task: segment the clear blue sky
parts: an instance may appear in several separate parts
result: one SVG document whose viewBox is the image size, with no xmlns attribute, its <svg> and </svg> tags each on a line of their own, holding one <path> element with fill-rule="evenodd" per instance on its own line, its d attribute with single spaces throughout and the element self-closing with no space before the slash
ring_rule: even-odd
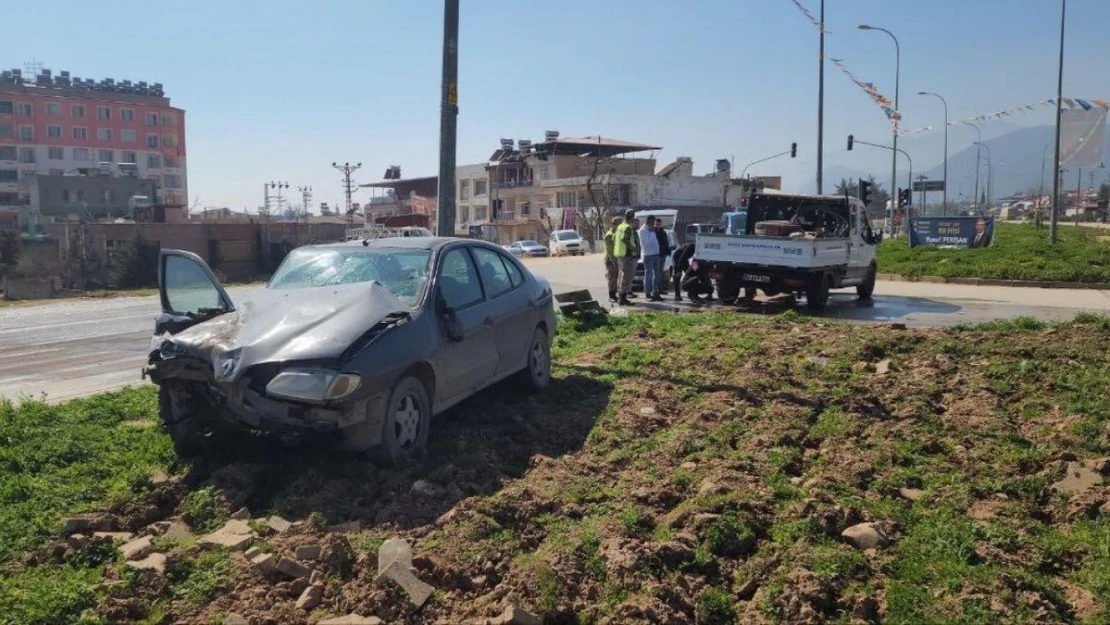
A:
<svg viewBox="0 0 1110 625">
<path fill-rule="evenodd" d="M 174 104 L 187 110 L 190 202 L 254 210 L 261 202 L 262 182 L 274 179 L 314 186 L 317 200 L 338 204 L 343 196 L 331 161 L 362 161 L 359 182 L 377 181 L 389 163 L 401 164 L 405 177 L 436 173 L 443 3 L 437 0 L 207 1 L 180 2 L 55 0 L 47 17 L 35 2 L 7 3 L 4 20 L 10 25 L 0 46 L 8 68 L 35 57 L 56 71 L 66 69 L 80 76 L 162 82 Z M 799 142 L 799 159 L 762 166 L 756 173 L 786 173 L 789 188 L 812 180 L 816 131 L 817 33 L 790 0 L 562 0 L 558 2 L 461 0 L 459 164 L 484 161 L 502 137 L 539 139 L 546 128 L 571 136 L 598 134 L 663 146 L 660 161 L 683 155 L 694 157 L 698 172 L 708 172 L 714 159 L 735 156 L 738 166 Z M 861 21 L 891 29 L 902 45 L 902 110 L 907 127 L 938 123 L 942 114 L 939 102 L 915 95 L 922 89 L 946 94 L 953 119 L 1037 101 L 1054 95 L 1060 4 L 1059 0 L 827 0 L 827 54 L 844 59 L 855 72 L 894 98 L 893 46 L 886 34 L 856 30 Z M 1072 0 L 1069 5 L 1064 95 L 1109 99 L 1110 1 Z M 874 104 L 830 64 L 826 72 L 826 163 L 868 168 L 885 161 L 881 154 L 845 153 L 842 144 L 847 133 L 879 143 L 889 140 L 889 125 Z M 942 159 L 925 139 L 915 159 L 923 170 Z M 1051 124 L 1052 112 L 1046 108 L 1019 123 Z M 951 135 L 953 153 L 970 142 L 967 131 Z M 818 0 L 803 1 L 816 14 Z"/>
</svg>

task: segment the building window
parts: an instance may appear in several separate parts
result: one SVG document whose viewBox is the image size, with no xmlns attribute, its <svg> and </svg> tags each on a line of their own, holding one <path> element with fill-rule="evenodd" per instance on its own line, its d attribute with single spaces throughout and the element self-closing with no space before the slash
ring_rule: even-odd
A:
<svg viewBox="0 0 1110 625">
<path fill-rule="evenodd" d="M 18 171 L 9 169 L 0 169 L 0 183 L 12 183 L 17 182 L 18 178 Z"/>
<path fill-rule="evenodd" d="M 12 146 L 0 146 L 0 161 L 17 161 L 17 151 L 16 147 Z"/>
<path fill-rule="evenodd" d="M 106 162 L 110 163 L 114 162 L 114 151 L 110 149 L 99 149 L 98 152 L 98 162 Z"/>
<path fill-rule="evenodd" d="M 102 193 L 102 201 L 105 203 L 113 203 L 115 200 L 115 195 L 113 191 L 106 189 Z"/>
<path fill-rule="evenodd" d="M 469 200 L 469 180 L 460 180 L 459 183 L 459 196 L 460 200 L 464 201 Z"/>
<path fill-rule="evenodd" d="M 164 164 L 163 162 L 164 167 L 169 168 L 174 168 L 179 167 L 177 157 L 169 155 L 165 155 L 163 158 Z"/>
<path fill-rule="evenodd" d="M 14 102 L 6 100 L 0 100 L 0 114 L 13 114 L 14 110 Z"/>
<path fill-rule="evenodd" d="M 177 174 L 165 174 L 163 177 L 164 182 L 163 186 L 168 189 L 177 189 L 181 188 L 181 176 Z"/>
<path fill-rule="evenodd" d="M 73 139 L 78 140 L 87 140 L 87 129 L 83 127 L 73 127 L 72 131 Z"/>
<path fill-rule="evenodd" d="M 34 130 L 33 126 L 28 126 L 24 125 L 19 127 L 19 136 L 20 140 L 25 141 L 34 141 Z"/>
<path fill-rule="evenodd" d="M 15 134 L 15 128 L 13 123 L 9 122 L 0 122 L 0 138 L 14 138 Z"/>
<path fill-rule="evenodd" d="M 145 121 L 145 125 L 149 127 L 158 127 L 158 115 L 155 113 L 148 113 L 144 115 Z"/>
<path fill-rule="evenodd" d="M 529 201 L 524 201 L 519 204 L 520 214 L 523 216 L 529 216 L 531 212 L 531 207 Z"/>
<path fill-rule="evenodd" d="M 487 181 L 483 180 L 474 180 L 474 196 L 477 197 L 485 196 L 487 193 Z"/>
<path fill-rule="evenodd" d="M 33 117 L 33 105 L 30 103 L 18 103 L 17 108 L 17 112 L 19 116 L 26 117 Z"/>
<path fill-rule="evenodd" d="M 470 207 L 466 206 L 460 208 L 459 217 L 459 223 L 465 224 L 469 223 Z"/>
<path fill-rule="evenodd" d="M 112 130 L 109 128 L 98 128 L 97 133 L 97 139 L 101 141 L 112 141 Z"/>
<path fill-rule="evenodd" d="M 56 168 L 52 168 L 48 170 L 50 176 L 63 176 L 65 171 L 64 169 Z"/>
<path fill-rule="evenodd" d="M 176 115 L 171 113 L 172 114 L 162 114 L 160 117 L 160 125 L 164 127 L 171 127 L 176 126 L 177 120 Z"/>
<path fill-rule="evenodd" d="M 578 204 L 578 196 L 577 192 L 569 191 L 571 192 L 561 192 L 563 191 L 557 193 L 557 197 L 556 201 L 559 208 L 577 208 Z"/>
<path fill-rule="evenodd" d="M 146 139 L 146 144 L 148 148 L 155 149 L 159 148 L 159 135 L 155 134 L 147 134 Z"/>
<path fill-rule="evenodd" d="M 474 214 L 474 218 L 475 222 L 479 222 L 487 220 L 487 206 L 479 206 L 475 207 Z"/>
<path fill-rule="evenodd" d="M 62 138 L 62 126 L 58 125 L 48 125 L 47 129 L 48 131 L 48 138 L 57 139 Z"/>
<path fill-rule="evenodd" d="M 36 161 L 34 148 L 19 148 L 19 163 L 35 163 Z"/>
<path fill-rule="evenodd" d="M 123 142 L 132 143 L 136 141 L 136 131 L 131 129 L 122 129 L 121 132 L 121 138 Z"/>
<path fill-rule="evenodd" d="M 162 147 L 172 148 L 177 147 L 177 135 L 173 134 L 163 134 L 162 137 Z"/>
<path fill-rule="evenodd" d="M 153 169 L 160 169 L 162 165 L 161 162 L 161 156 L 158 154 L 147 154 L 147 167 Z"/>
<path fill-rule="evenodd" d="M 49 116 L 60 116 L 62 113 L 62 107 L 60 103 L 56 102 L 47 102 L 45 106 L 46 114 Z"/>
<path fill-rule="evenodd" d="M 49 146 L 48 149 L 48 160 L 64 160 L 64 151 L 63 147 L 55 146 Z"/>
<path fill-rule="evenodd" d="M 123 151 L 121 154 L 121 160 L 120 162 L 124 163 L 135 164 L 138 162 L 136 152 L 132 151 Z"/>
<path fill-rule="evenodd" d="M 123 121 L 134 121 L 134 109 L 126 108 L 122 108 L 120 111 L 120 119 Z"/>
<path fill-rule="evenodd" d="M 72 195 L 70 189 L 62 189 L 62 201 L 66 203 L 72 202 Z"/>
<path fill-rule="evenodd" d="M 73 159 L 76 161 L 84 161 L 86 162 L 90 160 L 90 153 L 88 148 L 79 147 L 75 147 L 73 150 Z"/>
<path fill-rule="evenodd" d="M 76 105 L 71 105 L 71 118 L 85 118 L 85 107 L 82 105 L 78 105 L 74 104 Z"/>
<path fill-rule="evenodd" d="M 110 107 L 97 107 L 97 120 L 111 120 L 111 111 Z"/>
</svg>

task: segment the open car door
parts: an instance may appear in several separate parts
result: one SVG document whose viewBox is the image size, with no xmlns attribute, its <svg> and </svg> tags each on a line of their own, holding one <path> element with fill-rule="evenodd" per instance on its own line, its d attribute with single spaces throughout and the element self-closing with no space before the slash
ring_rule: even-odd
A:
<svg viewBox="0 0 1110 625">
<path fill-rule="evenodd" d="M 156 321 L 155 334 L 159 336 L 166 333 L 175 334 L 187 328 L 234 310 L 231 299 L 212 271 L 200 257 L 190 252 L 178 250 L 161 250 L 158 271 L 160 300 L 163 314 Z"/>
</svg>

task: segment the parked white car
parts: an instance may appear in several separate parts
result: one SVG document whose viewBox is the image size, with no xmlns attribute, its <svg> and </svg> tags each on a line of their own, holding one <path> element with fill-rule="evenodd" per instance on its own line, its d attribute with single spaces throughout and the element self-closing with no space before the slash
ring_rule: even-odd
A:
<svg viewBox="0 0 1110 625">
<path fill-rule="evenodd" d="M 549 248 L 552 256 L 575 255 L 581 255 L 585 254 L 587 248 L 585 240 L 574 230 L 558 230 L 551 233 Z"/>
</svg>

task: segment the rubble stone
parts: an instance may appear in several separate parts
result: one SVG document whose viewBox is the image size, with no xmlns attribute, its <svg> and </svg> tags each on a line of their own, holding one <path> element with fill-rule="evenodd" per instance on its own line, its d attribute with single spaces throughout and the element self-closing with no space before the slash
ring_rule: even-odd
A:
<svg viewBox="0 0 1110 625">
<path fill-rule="evenodd" d="M 233 519 L 226 522 L 224 526 L 214 532 L 200 538 L 197 544 L 222 546 L 232 550 L 245 550 L 253 540 L 254 534 L 247 522 Z"/>
<path fill-rule="evenodd" d="M 1059 481 L 1053 484 L 1053 488 L 1064 493 L 1073 495 L 1082 493 L 1095 486 L 1103 483 L 1103 477 L 1097 472 L 1077 462 L 1069 462 L 1065 476 Z"/>
<path fill-rule="evenodd" d="M 399 538 L 390 538 L 383 542 L 378 551 L 378 575 L 382 574 L 387 569 L 389 565 L 395 562 L 399 562 L 406 568 L 411 570 L 413 568 L 412 561 L 412 552 L 411 547 L 405 539 Z"/>
<path fill-rule="evenodd" d="M 111 531 L 115 529 L 115 523 L 112 516 L 104 513 L 85 513 L 66 517 L 63 521 L 63 534 L 68 535 L 76 533 L 105 532 Z"/>
<path fill-rule="evenodd" d="M 901 497 L 910 501 L 916 501 L 923 497 L 925 493 L 923 490 L 911 488 L 901 488 L 898 492 Z"/>
<path fill-rule="evenodd" d="M 691 471 L 695 470 L 698 466 L 696 462 L 690 461 L 686 461 L 681 464 L 680 467 L 682 470 Z"/>
<path fill-rule="evenodd" d="M 125 560 L 136 560 L 146 556 L 150 551 L 152 547 L 152 538 L 149 536 L 144 536 L 132 540 L 124 544 L 120 549 L 121 554 Z"/>
<path fill-rule="evenodd" d="M 357 520 L 353 521 L 347 522 L 328 527 L 325 531 L 328 533 L 356 533 L 361 531 L 361 522 Z"/>
<path fill-rule="evenodd" d="M 133 533 L 129 532 L 115 532 L 102 531 L 98 532 L 93 532 L 93 538 L 95 539 L 125 542 L 130 541 L 133 537 Z"/>
<path fill-rule="evenodd" d="M 294 560 L 282 557 L 277 562 L 275 566 L 276 570 L 290 577 L 297 578 L 309 578 L 312 572 L 312 569 Z"/>
<path fill-rule="evenodd" d="M 271 516 L 266 521 L 266 525 L 277 533 L 282 535 L 292 529 L 292 523 L 278 516 Z"/>
<path fill-rule="evenodd" d="M 890 370 L 891 363 L 891 359 L 887 358 L 880 361 L 875 365 L 876 373 L 878 375 L 883 375 L 887 374 Z"/>
<path fill-rule="evenodd" d="M 302 545 L 296 549 L 295 556 L 298 560 L 315 560 L 319 559 L 323 548 L 319 545 Z"/>
<path fill-rule="evenodd" d="M 320 585 L 311 585 L 303 591 L 297 601 L 295 607 L 298 609 L 311 610 L 317 607 L 320 603 L 323 597 L 324 588 Z"/>
<path fill-rule="evenodd" d="M 178 521 L 171 523 L 164 533 L 164 536 L 177 542 L 186 543 L 195 541 L 196 537 L 185 523 Z"/>
<path fill-rule="evenodd" d="M 248 521 L 251 517 L 249 509 L 245 507 L 243 507 L 232 514 L 230 518 L 234 520 L 241 520 Z"/>
<path fill-rule="evenodd" d="M 225 625 L 250 625 L 247 619 L 241 615 L 236 613 L 229 613 L 225 615 L 224 621 L 223 621 Z"/>
<path fill-rule="evenodd" d="M 422 581 L 415 576 L 412 570 L 399 561 L 392 561 L 383 572 L 378 575 L 375 581 L 380 583 L 382 579 L 388 579 L 396 583 L 406 592 L 412 605 L 417 608 L 421 607 L 431 595 L 434 589 L 432 586 Z"/>
<path fill-rule="evenodd" d="M 352 613 L 348 615 L 332 618 L 319 621 L 318 625 L 382 625 L 382 620 L 375 616 L 365 617 Z"/>
<path fill-rule="evenodd" d="M 66 543 L 69 548 L 73 550 L 78 551 L 82 549 L 87 545 L 89 538 L 82 534 L 73 534 L 67 538 Z"/>
<path fill-rule="evenodd" d="M 514 606 L 508 606 L 500 616 L 489 621 L 490 625 L 542 625 L 542 620 L 534 615 Z"/>
<path fill-rule="evenodd" d="M 274 554 L 262 553 L 250 559 L 251 566 L 267 573 L 271 572 L 275 567 L 277 563 L 277 558 Z"/>
<path fill-rule="evenodd" d="M 889 542 L 888 538 L 882 530 L 874 523 L 860 523 L 844 530 L 841 535 L 844 539 L 858 549 L 862 550 L 873 549 L 886 546 Z"/>
<path fill-rule="evenodd" d="M 244 556 L 250 561 L 258 556 L 263 554 L 262 550 L 257 547 L 251 547 L 244 552 Z"/>
<path fill-rule="evenodd" d="M 145 558 L 141 560 L 131 561 L 126 562 L 126 566 L 141 570 L 152 570 L 158 573 L 164 573 L 167 559 L 165 554 L 155 552 L 150 554 Z"/>
</svg>

